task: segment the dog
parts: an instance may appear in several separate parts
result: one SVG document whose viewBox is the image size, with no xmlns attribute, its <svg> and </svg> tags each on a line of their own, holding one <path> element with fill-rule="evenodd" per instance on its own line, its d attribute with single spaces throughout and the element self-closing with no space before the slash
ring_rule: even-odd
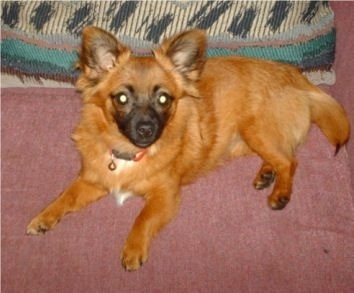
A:
<svg viewBox="0 0 354 293">
<path fill-rule="evenodd" d="M 264 161 L 253 182 L 255 189 L 263 189 L 275 183 L 267 204 L 274 210 L 283 209 L 290 200 L 294 175 L 297 164 L 295 153 L 297 147 L 304 142 L 312 123 L 317 125 L 337 151 L 349 140 L 350 127 L 347 116 L 342 106 L 334 99 L 308 81 L 298 68 L 286 64 L 243 57 L 226 57 L 206 58 L 207 36 L 202 30 L 194 29 L 180 33 L 167 39 L 158 47 L 154 49 L 151 56 L 139 57 L 133 55 L 131 50 L 109 33 L 97 27 L 88 27 L 83 30 L 81 50 L 78 65 L 81 72 L 76 85 L 82 94 L 83 102 L 81 118 L 72 137 L 81 156 L 81 170 L 71 185 L 29 223 L 26 234 L 35 235 L 43 234 L 54 227 L 64 215 L 79 210 L 109 194 L 115 194 L 121 204 L 132 194 L 145 198 L 145 205 L 136 219 L 123 247 L 121 258 L 122 265 L 127 271 L 137 270 L 147 261 L 149 248 L 153 237 L 176 216 L 179 207 L 181 186 L 187 184 L 230 159 L 249 154 L 256 154 Z"/>
</svg>

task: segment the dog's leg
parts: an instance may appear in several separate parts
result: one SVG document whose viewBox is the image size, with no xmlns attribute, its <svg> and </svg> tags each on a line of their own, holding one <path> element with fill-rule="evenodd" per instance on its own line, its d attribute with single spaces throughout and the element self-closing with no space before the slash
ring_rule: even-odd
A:
<svg viewBox="0 0 354 293">
<path fill-rule="evenodd" d="M 292 146 L 285 145 L 284 142 L 277 140 L 279 136 L 275 135 L 272 136 L 268 135 L 266 131 L 260 131 L 259 127 L 248 127 L 247 131 L 242 134 L 245 141 L 250 148 L 262 158 L 265 162 L 262 167 L 256 178 L 256 180 L 263 175 L 266 174 L 267 180 L 262 179 L 260 182 L 270 184 L 273 176 L 270 175 L 273 171 L 276 175 L 275 185 L 272 192 L 268 198 L 268 204 L 271 208 L 276 210 L 284 208 L 289 201 L 291 196 L 293 177 L 297 164 L 296 160 L 293 155 Z M 260 136 L 256 134 L 260 132 Z"/>
<path fill-rule="evenodd" d="M 276 174 L 273 167 L 269 164 L 267 162 L 263 162 L 263 163 L 255 179 L 254 180 L 253 184 L 256 189 L 259 190 L 269 187 L 274 181 L 276 176 Z"/>
<path fill-rule="evenodd" d="M 274 163 L 274 168 L 277 176 L 273 190 L 271 194 L 268 198 L 268 204 L 271 208 L 276 210 L 283 209 L 287 204 L 290 200 L 292 191 L 293 178 L 297 164 L 296 158 L 288 158 L 284 156 L 284 157 L 280 155 L 272 158 L 268 161 Z"/>
<path fill-rule="evenodd" d="M 264 159 L 267 163 L 265 164 L 273 167 L 273 171 L 267 171 L 262 175 L 268 177 L 264 182 L 269 183 L 274 179 L 272 173 L 276 174 L 275 184 L 272 192 L 268 198 L 268 203 L 269 207 L 276 210 L 283 209 L 287 204 L 290 200 L 292 189 L 293 176 L 297 165 L 296 159 L 287 155 L 276 149 L 272 150 L 268 148 L 266 149 L 262 149 L 257 151 L 260 157 Z M 264 171 L 262 167 L 261 172 Z"/>
<path fill-rule="evenodd" d="M 34 217 L 27 227 L 27 234 L 32 235 L 36 235 L 43 234 L 55 226 L 65 214 L 77 211 L 83 208 L 89 204 L 99 199 L 108 193 L 106 190 L 86 181 L 79 176 L 60 196 L 44 209 L 41 213 Z"/>
<path fill-rule="evenodd" d="M 149 248 L 152 239 L 167 223 L 171 221 L 178 211 L 179 203 L 179 195 L 175 195 L 161 190 L 159 191 L 155 191 L 152 196 L 147 196 L 145 205 L 140 214 L 137 218 L 129 235 L 124 246 L 121 256 L 122 265 L 126 270 L 131 271 L 139 269 L 141 265 L 147 261 Z"/>
</svg>

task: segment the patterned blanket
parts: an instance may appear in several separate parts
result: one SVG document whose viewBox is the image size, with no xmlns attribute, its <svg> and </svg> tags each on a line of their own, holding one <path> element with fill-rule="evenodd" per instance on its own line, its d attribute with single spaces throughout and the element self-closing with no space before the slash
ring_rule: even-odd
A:
<svg viewBox="0 0 354 293">
<path fill-rule="evenodd" d="M 182 1 L 1 1 L 1 72 L 22 77 L 28 76 L 38 80 L 47 79 L 73 82 L 78 74 L 73 68 L 80 42 L 80 35 L 82 28 L 88 25 L 95 25 L 110 31 L 133 49 L 136 54 L 149 54 L 150 48 L 158 43 L 164 38 L 188 28 L 201 28 L 207 31 L 209 39 L 209 47 L 207 52 L 209 56 L 226 55 L 242 55 L 260 58 L 271 59 L 296 65 L 308 72 L 330 72 L 334 60 L 335 44 L 335 31 L 333 21 L 333 12 L 326 1 Z M 319 82 L 329 83 L 327 79 L 323 79 Z"/>
</svg>

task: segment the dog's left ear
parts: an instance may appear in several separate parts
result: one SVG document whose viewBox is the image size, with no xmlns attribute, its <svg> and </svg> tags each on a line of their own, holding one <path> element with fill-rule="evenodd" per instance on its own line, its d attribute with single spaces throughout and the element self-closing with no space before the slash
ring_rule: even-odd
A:
<svg viewBox="0 0 354 293">
<path fill-rule="evenodd" d="M 201 30 L 195 29 L 187 31 L 181 33 L 164 41 L 158 49 L 154 50 L 154 54 L 157 59 L 163 59 L 166 57 L 171 61 L 175 69 L 185 77 L 190 80 L 197 80 L 203 68 L 205 60 L 205 52 L 207 44 L 207 40 L 205 32 Z"/>
</svg>

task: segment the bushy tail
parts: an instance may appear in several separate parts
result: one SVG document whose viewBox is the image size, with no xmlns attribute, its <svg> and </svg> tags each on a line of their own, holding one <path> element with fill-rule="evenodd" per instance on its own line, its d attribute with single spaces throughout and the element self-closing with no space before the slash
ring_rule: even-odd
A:
<svg viewBox="0 0 354 293">
<path fill-rule="evenodd" d="M 344 145 L 348 140 L 350 135 L 350 126 L 348 118 L 342 106 L 333 98 L 322 91 L 318 90 L 310 93 L 311 118 L 312 122 L 318 125 L 318 126 L 328 139 L 336 148 L 336 153 L 339 151 L 340 147 Z"/>
</svg>

